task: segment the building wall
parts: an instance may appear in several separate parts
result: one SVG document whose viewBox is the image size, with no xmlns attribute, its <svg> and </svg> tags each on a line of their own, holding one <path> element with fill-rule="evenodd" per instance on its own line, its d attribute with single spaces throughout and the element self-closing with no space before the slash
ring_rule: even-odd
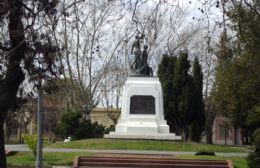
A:
<svg viewBox="0 0 260 168">
<path fill-rule="evenodd" d="M 111 110 L 107 110 L 103 108 L 95 108 L 95 110 L 94 108 L 90 114 L 90 118 L 91 122 L 98 122 L 98 123 L 103 125 L 107 127 L 110 127 L 110 125 L 114 125 L 114 124 L 113 120 L 109 117 L 108 113 L 111 112 L 116 113 L 115 111 Z"/>
<path fill-rule="evenodd" d="M 216 117 L 213 124 L 213 135 L 212 139 L 214 144 L 225 144 L 225 129 L 226 131 L 226 144 L 230 145 L 234 145 L 235 137 L 235 130 L 233 126 L 232 124 L 231 126 L 229 119 L 225 117 L 221 116 L 216 116 Z M 242 144 L 241 128 L 237 130 L 238 138 L 238 144 Z"/>
<path fill-rule="evenodd" d="M 26 134 L 28 134 L 32 135 L 33 133 L 33 122 L 30 122 L 27 126 L 26 128 L 18 127 L 15 125 L 14 127 L 13 125 L 7 126 L 5 123 L 4 125 L 5 139 L 6 143 L 19 143 L 23 142 L 23 138 L 22 137 L 25 133 L 25 128 L 26 130 Z"/>
</svg>

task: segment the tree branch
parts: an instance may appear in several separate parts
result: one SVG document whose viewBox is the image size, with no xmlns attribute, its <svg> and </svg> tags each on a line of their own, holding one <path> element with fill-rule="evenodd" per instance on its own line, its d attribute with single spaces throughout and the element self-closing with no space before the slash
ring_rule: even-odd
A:
<svg viewBox="0 0 260 168">
<path fill-rule="evenodd" d="M 10 47 L 7 47 L 3 45 L 0 43 L 0 49 L 4 51 L 9 51 L 13 48 Z"/>
<path fill-rule="evenodd" d="M 132 21 L 135 22 L 137 31 L 138 31 L 138 22 L 135 18 L 136 8 L 137 10 L 137 5 L 139 1 L 140 0 L 136 0 L 133 13 L 132 16 Z"/>
</svg>

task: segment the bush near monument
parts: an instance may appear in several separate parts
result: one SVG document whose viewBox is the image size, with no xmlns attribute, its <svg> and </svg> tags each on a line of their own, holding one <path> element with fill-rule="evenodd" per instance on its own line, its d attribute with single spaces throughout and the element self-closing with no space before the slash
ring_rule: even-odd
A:
<svg viewBox="0 0 260 168">
<path fill-rule="evenodd" d="M 83 120 L 81 113 L 77 112 L 69 112 L 67 113 L 66 113 L 62 116 L 60 121 L 57 126 L 55 132 L 55 134 L 61 137 L 62 138 L 72 137 L 72 139 L 94 138 L 99 138 L 103 137 L 103 136 L 107 130 L 106 130 L 105 126 L 101 125 L 96 122 L 92 123 L 88 120 Z"/>
</svg>

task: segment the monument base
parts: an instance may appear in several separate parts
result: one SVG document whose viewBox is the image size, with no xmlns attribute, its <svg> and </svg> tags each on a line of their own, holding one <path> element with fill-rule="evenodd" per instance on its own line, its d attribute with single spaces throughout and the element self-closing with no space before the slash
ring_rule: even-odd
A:
<svg viewBox="0 0 260 168">
<path fill-rule="evenodd" d="M 173 133 L 169 133 L 169 127 L 166 122 L 164 118 L 163 107 L 163 98 L 161 86 L 159 79 L 156 77 L 128 77 L 124 87 L 122 105 L 121 115 L 117 125 L 115 127 L 115 132 L 111 132 L 103 137 L 106 138 L 132 139 L 149 139 L 172 140 L 181 140 L 181 136 L 177 136 Z"/>
<path fill-rule="evenodd" d="M 104 138 L 115 139 L 136 139 L 153 140 L 181 140 L 181 137 L 179 136 L 177 136 L 173 133 L 162 133 L 146 134 L 142 134 L 126 133 L 111 132 L 108 134 L 104 135 Z"/>
<path fill-rule="evenodd" d="M 169 126 L 167 125 L 165 120 L 157 121 L 155 115 L 129 115 L 128 119 L 126 120 L 119 120 L 119 121 L 115 128 L 116 132 L 121 133 L 142 134 L 148 134 L 165 133 L 169 133 Z"/>
</svg>

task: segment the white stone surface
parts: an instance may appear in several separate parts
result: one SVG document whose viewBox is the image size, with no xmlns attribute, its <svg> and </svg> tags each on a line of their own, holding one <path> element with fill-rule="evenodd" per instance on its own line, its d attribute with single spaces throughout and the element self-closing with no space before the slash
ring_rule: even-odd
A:
<svg viewBox="0 0 260 168">
<path fill-rule="evenodd" d="M 141 139 L 158 140 L 181 140 L 181 137 L 179 136 L 177 136 L 173 133 L 164 133 L 148 134 L 138 134 L 122 133 L 110 132 L 110 134 L 106 134 L 104 137 L 104 138 L 119 139 Z"/>
<path fill-rule="evenodd" d="M 115 128 L 115 132 L 111 132 L 103 137 L 106 138 L 115 138 L 138 139 L 153 139 L 180 140 L 181 138 L 173 133 L 169 133 L 169 127 L 164 119 L 163 104 L 163 98 L 161 85 L 159 79 L 156 77 L 128 77 L 124 87 L 123 94 L 121 115 Z M 155 99 L 155 114 L 130 114 L 130 100 L 132 96 L 153 96 Z"/>
</svg>

